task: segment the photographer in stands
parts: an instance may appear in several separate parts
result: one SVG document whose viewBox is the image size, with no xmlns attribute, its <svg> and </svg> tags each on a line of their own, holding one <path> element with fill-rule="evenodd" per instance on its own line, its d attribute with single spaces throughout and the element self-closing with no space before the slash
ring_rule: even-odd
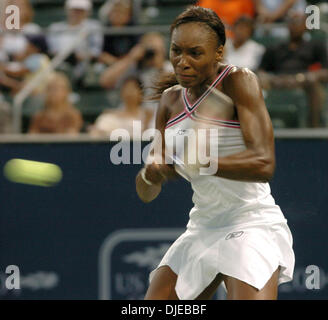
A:
<svg viewBox="0 0 328 320">
<path fill-rule="evenodd" d="M 302 88 L 306 93 L 308 97 L 309 113 L 309 127 L 318 127 L 322 126 L 322 110 L 324 102 L 324 94 L 322 82 L 328 82 L 328 70 L 327 49 L 324 42 L 306 38 L 306 18 L 305 14 L 295 13 L 288 17 L 289 41 L 278 44 L 267 49 L 263 57 L 260 65 L 258 74 L 261 84 L 264 89 L 277 88 L 291 89 L 298 88 Z"/>
</svg>

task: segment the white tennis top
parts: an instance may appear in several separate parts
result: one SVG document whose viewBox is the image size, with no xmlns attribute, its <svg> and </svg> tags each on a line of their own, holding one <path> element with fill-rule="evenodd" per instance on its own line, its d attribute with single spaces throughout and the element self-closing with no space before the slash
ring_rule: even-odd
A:
<svg viewBox="0 0 328 320">
<path fill-rule="evenodd" d="M 211 128 L 210 137 L 211 148 L 218 154 L 218 158 L 238 153 L 246 149 L 239 122 L 206 117 L 197 112 L 197 108 L 213 89 L 230 71 L 232 67 L 228 66 L 220 74 L 208 89 L 194 104 L 190 104 L 186 93 L 186 89 L 182 89 L 182 98 L 185 110 L 167 122 L 165 132 L 165 141 L 167 149 L 172 151 L 168 154 L 174 160 L 176 171 L 189 181 L 194 192 L 192 198 L 194 205 L 189 214 L 190 218 L 187 227 L 191 229 L 212 228 L 220 228 L 238 225 L 254 225 L 266 223 L 287 222 L 278 206 L 275 202 L 268 183 L 246 182 L 227 179 L 211 175 L 201 175 L 198 169 L 183 162 L 183 155 L 188 148 L 188 137 L 195 127 L 200 123 Z"/>
</svg>

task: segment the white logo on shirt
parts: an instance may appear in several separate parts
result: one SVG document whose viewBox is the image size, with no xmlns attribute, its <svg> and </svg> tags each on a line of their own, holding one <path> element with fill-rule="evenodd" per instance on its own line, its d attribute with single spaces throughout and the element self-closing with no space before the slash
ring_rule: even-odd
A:
<svg viewBox="0 0 328 320">
<path fill-rule="evenodd" d="M 241 236 L 244 232 L 245 231 L 236 231 L 238 232 L 233 232 L 228 234 L 225 238 L 225 240 L 228 240 L 233 238 L 237 238 Z"/>
</svg>

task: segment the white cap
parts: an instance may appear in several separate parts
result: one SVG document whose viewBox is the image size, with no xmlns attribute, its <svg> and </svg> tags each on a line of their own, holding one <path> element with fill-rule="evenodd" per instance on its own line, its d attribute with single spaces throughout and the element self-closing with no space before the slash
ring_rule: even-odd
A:
<svg viewBox="0 0 328 320">
<path fill-rule="evenodd" d="M 88 11 L 92 9 L 92 2 L 89 0 L 67 0 L 65 5 L 67 9 L 80 9 Z"/>
</svg>

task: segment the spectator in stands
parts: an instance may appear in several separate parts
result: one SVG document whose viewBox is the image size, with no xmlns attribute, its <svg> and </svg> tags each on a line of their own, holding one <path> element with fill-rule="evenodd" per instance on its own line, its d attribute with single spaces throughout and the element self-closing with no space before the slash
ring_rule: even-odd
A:
<svg viewBox="0 0 328 320">
<path fill-rule="evenodd" d="M 65 5 L 68 20 L 51 24 L 49 28 L 49 47 L 51 55 L 55 55 L 64 50 L 76 42 L 79 37 L 81 37 L 80 41 L 77 45 L 72 54 L 67 60 L 71 65 L 78 66 L 74 69 L 76 78 L 79 78 L 83 76 L 85 71 L 85 61 L 97 60 L 102 50 L 103 40 L 103 36 L 100 23 L 98 21 L 88 18 L 92 10 L 92 2 L 89 0 L 66 0 Z M 83 32 L 87 33 L 87 37 L 83 38 Z"/>
<path fill-rule="evenodd" d="M 7 75 L 6 72 L 8 68 L 9 58 L 9 56 L 4 48 L 3 43 L 4 45 L 4 34 L 0 34 L 0 90 L 5 91 L 3 92 L 8 92 L 8 90 L 14 95 L 21 88 L 21 84 L 19 81 L 12 78 Z M 2 97 L 1 95 L 0 93 L 0 97 Z"/>
<path fill-rule="evenodd" d="M 27 41 L 27 44 L 25 50 L 16 56 L 17 60 L 16 67 L 12 69 L 13 68 L 7 67 L 5 70 L 6 75 L 21 81 L 21 86 L 23 86 L 35 77 L 40 72 L 46 69 L 50 65 L 50 60 L 47 54 L 48 48 L 45 36 L 41 34 L 30 34 L 25 36 Z M 45 90 L 47 79 L 50 77 L 51 73 L 50 71 L 43 82 L 42 80 L 33 92 L 33 94 L 43 94 Z"/>
<path fill-rule="evenodd" d="M 116 129 L 124 129 L 128 131 L 132 139 L 133 135 L 133 121 L 137 120 L 141 122 L 141 130 L 143 131 L 148 128 L 151 119 L 153 115 L 151 111 L 142 107 L 143 97 L 143 90 L 141 81 L 137 78 L 132 76 L 125 79 L 120 91 L 120 95 L 122 103 L 120 107 L 114 110 L 108 110 L 102 113 L 96 120 L 94 125 L 90 127 L 89 132 L 93 135 L 107 135 Z"/>
<path fill-rule="evenodd" d="M 16 5 L 19 9 L 19 13 L 20 29 L 7 30 L 5 23 L 4 15 L 2 18 L 1 29 L 6 32 L 3 37 L 3 42 L 2 46 L 4 50 L 11 60 L 16 60 L 15 57 L 19 54 L 25 50 L 27 43 L 25 36 L 27 34 L 37 34 L 41 33 L 41 29 L 38 25 L 33 22 L 34 12 L 33 8 L 29 1 L 30 0 L 1 0 L 5 2 L 2 3 L 3 8 L 10 5 Z"/>
<path fill-rule="evenodd" d="M 136 76 L 140 78 L 144 88 L 144 93 L 146 97 L 152 95 L 152 89 L 154 85 L 154 81 L 160 73 L 173 71 L 171 64 L 167 59 L 167 54 L 164 37 L 160 33 L 151 32 L 142 36 L 138 44 L 131 49 L 128 54 L 107 68 L 100 77 L 100 83 L 102 87 L 110 90 L 115 89 L 119 89 L 126 78 L 132 75 Z M 157 102 L 149 101 L 143 105 L 153 111 L 154 111 L 158 105 Z"/>
<path fill-rule="evenodd" d="M 22 86 L 21 82 L 6 75 L 3 71 L 4 67 L 5 69 L 6 67 L 0 64 L 0 89 L 6 91 L 8 91 L 9 90 L 12 95 L 15 95 L 22 87 Z"/>
<path fill-rule="evenodd" d="M 100 61 L 109 65 L 117 61 L 121 57 L 125 55 L 138 43 L 139 37 L 134 35 L 107 34 L 104 35 L 103 52 L 100 57 Z M 107 13 L 107 20 L 104 26 L 116 28 L 118 29 L 125 26 L 130 26 L 134 25 L 133 21 L 132 10 L 132 4 L 131 0 L 113 0 L 109 9 Z"/>
<path fill-rule="evenodd" d="M 151 86 L 155 77 L 162 71 L 170 71 L 172 67 L 170 63 L 166 58 L 166 52 L 165 41 L 162 35 L 158 33 L 153 32 L 143 35 L 138 44 L 131 49 L 128 54 L 105 70 L 100 79 L 100 83 L 103 87 L 108 89 L 115 88 L 119 88 L 124 80 L 126 78 L 131 75 L 135 75 L 140 77 L 143 84 L 147 88 Z"/>
<path fill-rule="evenodd" d="M 322 125 L 322 120 L 323 94 L 321 82 L 328 82 L 328 73 L 327 48 L 323 42 L 312 40 L 308 40 L 304 37 L 306 29 L 305 23 L 306 17 L 304 14 L 294 13 L 289 16 L 288 23 L 290 38 L 288 42 L 284 42 L 267 49 L 262 59 L 258 73 L 263 89 L 278 88 L 300 88 L 304 89 L 308 96 L 309 100 L 310 113 L 309 125 L 312 127 L 318 127 Z"/>
<path fill-rule="evenodd" d="M 63 73 L 55 73 L 49 81 L 47 85 L 47 92 L 45 100 L 45 105 L 44 109 L 36 113 L 32 119 L 29 128 L 29 133 L 79 133 L 82 127 L 83 123 L 82 117 L 80 113 L 71 103 L 69 99 L 71 92 L 71 87 L 68 79 Z"/>
<path fill-rule="evenodd" d="M 10 91 L 13 95 L 17 93 L 21 87 L 21 85 L 20 81 L 14 79 L 8 76 L 6 73 L 8 66 L 9 57 L 8 56 L 4 50 L 2 50 L 1 43 L 2 45 L 1 36 L 0 34 L 0 90 L 6 92 Z"/>
<path fill-rule="evenodd" d="M 232 64 L 241 67 L 245 67 L 255 71 L 258 67 L 261 61 L 262 56 L 266 48 L 252 39 L 252 37 L 254 30 L 254 20 L 247 16 L 242 16 L 234 23 L 232 31 L 233 31 L 233 39 L 228 39 L 225 46 L 224 55 L 225 60 L 228 64 Z"/>
<path fill-rule="evenodd" d="M 6 102 L 3 96 L 0 91 L 0 134 L 5 134 L 12 133 L 12 118 L 10 105 Z"/>
<path fill-rule="evenodd" d="M 9 57 L 4 47 L 4 34 L 0 33 L 0 63 L 4 64 L 8 62 L 9 61 Z"/>
<path fill-rule="evenodd" d="M 17 60 L 14 65 L 10 64 L 2 64 L 2 77 L 0 77 L 0 84 L 10 89 L 12 94 L 14 95 L 41 72 L 50 66 L 50 60 L 47 54 L 47 45 L 45 36 L 41 34 L 27 34 L 25 37 L 27 44 L 24 51 L 16 55 Z M 40 94 L 39 99 L 42 100 L 42 96 L 45 92 L 47 79 L 52 75 L 50 71 L 45 74 L 43 81 L 39 82 L 31 93 L 35 96 Z"/>
<path fill-rule="evenodd" d="M 214 10 L 224 23 L 226 27 L 227 37 L 231 37 L 232 35 L 231 29 L 235 22 L 242 16 L 246 15 L 251 17 L 255 17 L 255 7 L 253 1 L 254 0 L 199 0 L 198 3 L 199 6 L 207 8 Z"/>
<path fill-rule="evenodd" d="M 306 4 L 306 0 L 254 0 L 257 14 L 257 18 L 260 23 L 270 23 L 279 22 L 285 19 L 289 13 L 297 12 L 298 13 L 305 13 Z"/>
</svg>

